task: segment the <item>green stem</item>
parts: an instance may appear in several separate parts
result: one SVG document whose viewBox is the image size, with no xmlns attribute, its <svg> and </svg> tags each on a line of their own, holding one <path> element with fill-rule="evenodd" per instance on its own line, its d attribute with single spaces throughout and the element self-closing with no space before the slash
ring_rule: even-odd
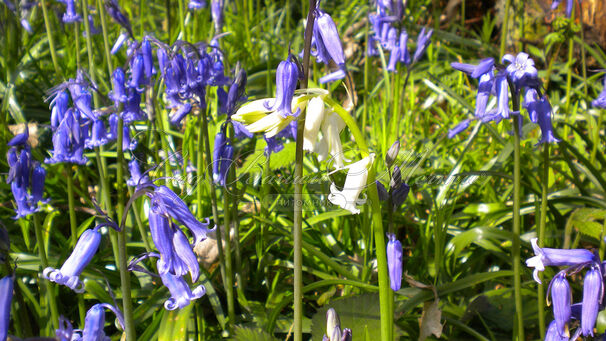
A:
<svg viewBox="0 0 606 341">
<path fill-rule="evenodd" d="M 127 240 L 126 226 L 122 226 L 122 230 L 118 232 L 118 267 L 120 274 L 124 320 L 125 324 L 126 340 L 131 341 L 136 340 L 136 334 L 133 314 L 131 297 L 130 276 L 127 266 L 127 259 L 126 238 Z M 123 178 L 124 156 L 122 146 L 123 141 L 124 123 L 121 117 L 118 121 L 117 152 L 117 185 L 118 199 L 117 216 L 122 222 L 124 213 L 124 192 L 123 188 L 124 182 Z"/>
<path fill-rule="evenodd" d="M 226 179 L 226 184 L 224 189 L 223 198 L 224 224 L 226 237 L 225 238 L 225 248 L 224 252 L 225 260 L 225 284 L 228 309 L 228 330 L 232 331 L 235 321 L 234 295 L 233 288 L 232 263 L 231 252 L 231 240 L 230 236 L 231 226 L 231 211 L 230 206 L 231 202 L 230 197 L 230 191 L 227 187 L 228 182 Z"/>
<path fill-rule="evenodd" d="M 51 57 L 55 72 L 57 76 L 62 77 L 61 69 L 60 70 L 56 53 L 54 42 L 52 35 L 52 31 L 48 14 L 46 6 L 46 0 L 41 0 L 41 4 L 43 15 L 45 26 Z"/>
<path fill-rule="evenodd" d="M 514 274 L 513 279 L 514 291 L 514 295 L 516 310 L 518 341 L 524 341 L 523 311 L 521 291 L 520 246 L 520 159 L 520 135 L 519 120 L 522 118 L 518 115 L 514 115 L 513 125 L 514 127 L 514 177 L 513 202 L 513 224 L 512 261 Z M 513 111 L 519 111 L 519 98 L 517 94 L 513 96 Z"/>
<path fill-rule="evenodd" d="M 503 19 L 501 35 L 500 49 L 499 52 L 500 52 L 499 56 L 502 57 L 505 53 L 507 41 L 508 31 L 509 15 L 511 8 L 511 0 L 506 0 L 505 6 L 505 10 Z"/>
<path fill-rule="evenodd" d="M 38 220 L 38 216 L 35 212 L 33 215 L 33 220 L 35 232 L 36 242 L 38 248 L 38 252 L 41 264 L 43 270 L 48 267 L 48 262 L 45 249 L 45 244 L 44 239 L 42 233 L 42 229 Z M 56 298 L 53 292 L 53 287 L 49 280 L 44 279 L 43 282 L 44 282 L 45 292 L 50 308 L 51 320 L 52 325 L 56 330 L 59 326 L 59 317 L 57 305 Z"/>
<path fill-rule="evenodd" d="M 81 67 L 81 66 L 80 45 L 79 40 L 80 35 L 79 24 L 80 23 L 76 22 L 74 24 L 74 38 L 75 48 L 76 64 L 76 68 L 78 71 Z"/>
<path fill-rule="evenodd" d="M 109 77 L 111 78 L 112 72 L 113 72 L 113 68 L 111 60 L 111 50 L 109 42 L 109 36 L 107 30 L 107 25 L 105 13 L 105 8 L 101 0 L 97 0 L 96 2 L 101 24 L 103 37 L 105 54 Z"/>
<path fill-rule="evenodd" d="M 542 182 L 541 186 L 542 190 L 541 197 L 540 216 L 538 236 L 538 244 L 540 248 L 544 247 L 545 241 L 545 229 L 547 217 L 548 186 L 549 184 L 548 180 L 549 174 L 549 144 L 545 142 L 543 153 L 543 165 Z M 539 283 L 538 290 L 538 312 L 539 326 L 541 339 L 545 339 L 545 303 L 544 299 L 545 295 L 544 285 Z M 539 272 L 539 276 L 541 276 L 543 272 Z"/>
<path fill-rule="evenodd" d="M 569 123 L 571 122 L 571 101 L 572 88 L 571 84 L 572 80 L 572 71 L 574 51 L 574 43 L 572 35 L 569 39 L 568 52 L 567 79 L 566 77 L 566 122 Z M 566 138 L 568 135 L 569 129 L 567 125 L 564 125 L 563 136 Z M 573 20 L 574 16 L 574 9 L 571 15 L 571 20 Z"/>
<path fill-rule="evenodd" d="M 77 223 L 75 213 L 74 204 L 75 206 L 74 199 L 74 188 L 73 179 L 72 164 L 66 163 L 67 178 L 68 206 L 69 211 L 70 231 L 71 235 L 70 240 L 70 245 L 72 248 L 76 245 L 78 237 L 77 232 Z"/>
</svg>

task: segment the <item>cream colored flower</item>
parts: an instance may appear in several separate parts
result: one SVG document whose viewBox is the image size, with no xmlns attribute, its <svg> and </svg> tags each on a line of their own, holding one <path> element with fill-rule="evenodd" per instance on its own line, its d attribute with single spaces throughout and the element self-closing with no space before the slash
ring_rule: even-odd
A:
<svg viewBox="0 0 606 341">
<path fill-rule="evenodd" d="M 347 175 L 342 191 L 338 189 L 333 182 L 330 188 L 331 192 L 328 197 L 328 200 L 332 203 L 339 206 L 344 209 L 348 210 L 353 214 L 359 214 L 360 210 L 355 206 L 364 204 L 366 202 L 366 198 L 359 198 L 360 194 L 367 184 L 368 170 L 369 166 L 371 166 L 375 156 L 374 154 L 370 154 L 370 155 L 357 162 L 344 167 L 349 169 Z"/>
</svg>

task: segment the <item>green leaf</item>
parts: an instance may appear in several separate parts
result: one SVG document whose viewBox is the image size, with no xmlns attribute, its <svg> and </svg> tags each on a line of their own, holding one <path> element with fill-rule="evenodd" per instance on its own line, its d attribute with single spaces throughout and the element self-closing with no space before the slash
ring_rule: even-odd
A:
<svg viewBox="0 0 606 341">
<path fill-rule="evenodd" d="M 237 326 L 236 326 L 234 330 L 234 334 L 231 340 L 236 341 L 277 341 L 277 339 L 272 336 L 264 331 L 260 329 L 255 329 Z"/>
<path fill-rule="evenodd" d="M 187 330 L 187 326 L 193 306 L 193 304 L 189 304 L 189 305 L 179 310 L 174 310 L 164 314 L 158 330 L 158 340 L 163 341 L 186 340 Z"/>
<path fill-rule="evenodd" d="M 604 222 L 598 222 L 595 220 L 604 220 L 606 217 L 606 209 L 588 208 L 579 208 L 572 213 L 567 223 L 569 225 L 573 227 L 581 233 L 585 235 L 599 240 L 601 238 L 604 227 Z"/>
</svg>

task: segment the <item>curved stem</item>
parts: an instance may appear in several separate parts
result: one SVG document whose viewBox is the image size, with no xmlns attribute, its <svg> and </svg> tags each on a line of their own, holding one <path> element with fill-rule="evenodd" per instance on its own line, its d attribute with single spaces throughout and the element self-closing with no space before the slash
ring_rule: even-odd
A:
<svg viewBox="0 0 606 341">
<path fill-rule="evenodd" d="M 514 115 L 513 125 L 514 127 L 514 177 L 513 202 L 513 222 L 512 261 L 514 274 L 513 278 L 514 282 L 514 297 L 516 309 L 517 329 L 518 341 L 524 341 L 523 310 L 521 293 L 520 242 L 520 168 L 520 130 L 519 125 L 520 115 Z M 519 102 L 516 94 L 514 101 L 513 111 L 519 111 Z"/>
<path fill-rule="evenodd" d="M 127 258 L 128 254 L 126 248 L 126 238 L 127 240 L 126 226 L 123 226 L 122 230 L 118 232 L 118 267 L 120 274 L 122 297 L 124 320 L 125 324 L 126 340 L 131 341 L 136 340 L 136 334 L 134 322 L 131 297 L 130 276 L 127 267 Z M 124 123 L 121 117 L 118 121 L 117 152 L 117 186 L 118 200 L 117 215 L 118 219 L 122 219 L 124 212 L 124 192 L 123 188 L 124 184 L 123 175 L 124 157 L 122 145 L 123 141 Z"/>
<path fill-rule="evenodd" d="M 543 153 L 543 165 L 542 182 L 541 186 L 542 190 L 541 196 L 540 215 L 538 238 L 538 244 L 540 248 L 544 247 L 545 241 L 545 229 L 547 217 L 548 186 L 549 166 L 549 144 L 545 142 Z M 545 337 L 545 303 L 544 299 L 545 293 L 545 289 L 543 284 L 539 284 L 538 289 L 538 314 L 540 334 L 543 340 Z M 541 276 L 543 272 L 539 272 L 539 276 Z"/>
<path fill-rule="evenodd" d="M 45 249 L 45 244 L 44 239 L 42 235 L 42 229 L 39 222 L 38 217 L 35 212 L 33 215 L 34 230 L 35 229 L 36 244 L 38 248 L 38 252 L 42 269 L 46 269 L 48 266 L 48 262 Z M 59 317 L 57 305 L 56 298 L 53 292 L 53 286 L 49 280 L 44 279 L 43 282 L 44 282 L 45 292 L 50 307 L 51 321 L 52 324 L 55 329 L 58 329 L 59 325 Z M 39 275 L 39 280 L 43 279 Z"/>
</svg>

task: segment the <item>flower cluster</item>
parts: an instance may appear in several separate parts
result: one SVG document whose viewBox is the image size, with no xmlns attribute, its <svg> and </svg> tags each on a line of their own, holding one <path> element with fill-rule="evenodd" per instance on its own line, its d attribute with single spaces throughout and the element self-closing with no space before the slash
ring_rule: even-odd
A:
<svg viewBox="0 0 606 341">
<path fill-rule="evenodd" d="M 55 332 L 56 338 L 61 341 L 73 341 L 96 340 L 109 340 L 104 331 L 105 321 L 105 309 L 109 309 L 115 314 L 122 329 L 124 330 L 124 318 L 122 313 L 116 306 L 105 303 L 100 303 L 92 306 L 87 312 L 83 329 L 74 330 L 70 322 L 62 316 L 59 318 L 59 328 Z"/>
<path fill-rule="evenodd" d="M 15 219 L 24 217 L 37 211 L 39 202 L 46 202 L 43 200 L 44 184 L 46 175 L 46 171 L 40 164 L 32 158 L 31 149 L 27 142 L 29 131 L 26 125 L 25 131 L 12 139 L 8 144 L 10 148 L 7 154 L 7 160 L 10 168 L 6 183 L 11 183 L 11 189 L 16 205 L 16 214 Z"/>
<path fill-rule="evenodd" d="M 431 41 L 431 37 L 433 33 L 433 29 L 422 28 L 417 37 L 417 42 L 414 54 L 411 58 L 408 48 L 408 33 L 404 27 L 400 27 L 404 12 L 404 7 L 402 1 L 396 0 L 376 1 L 376 12 L 369 15 L 369 20 L 372 25 L 374 35 L 369 35 L 367 45 L 367 56 L 375 56 L 379 54 L 376 48 L 376 44 L 380 43 L 382 49 L 390 51 L 390 56 L 387 70 L 391 72 L 396 72 L 396 67 L 397 63 L 402 63 L 407 66 L 415 63 L 422 58 Z"/>
<path fill-rule="evenodd" d="M 319 82 L 323 84 L 345 78 L 347 71 L 345 63 L 345 58 L 342 45 L 336 25 L 331 16 L 319 8 L 320 2 L 318 0 L 315 12 L 315 19 L 313 29 L 313 34 L 311 44 L 312 50 L 310 51 L 317 61 L 329 66 L 331 61 L 337 66 L 337 70 L 327 75 L 320 78 Z"/>
<path fill-rule="evenodd" d="M 556 274 L 550 283 L 547 295 L 551 297 L 553 308 L 554 320 L 549 326 L 545 340 L 576 340 L 581 334 L 585 337 L 594 335 L 594 328 L 598 313 L 604 306 L 604 284 L 603 271 L 605 263 L 600 261 L 598 256 L 586 249 L 563 249 L 541 248 L 537 245 L 537 238 L 531 240 L 535 256 L 526 261 L 527 266 L 534 268 L 533 276 L 536 281 L 541 283 L 537 273 L 544 270 L 546 266 L 565 266 L 569 267 Z M 573 304 L 571 289 L 567 278 L 580 272 L 584 269 L 587 269 L 584 277 L 582 302 Z M 570 331 L 574 320 L 580 321 L 580 325 L 571 337 Z"/>
<path fill-rule="evenodd" d="M 506 66 L 496 65 L 494 59 L 490 58 L 483 59 L 478 65 L 467 64 L 455 62 L 450 64 L 454 69 L 464 72 L 471 77 L 479 80 L 474 118 L 485 123 L 493 121 L 497 122 L 510 118 L 510 115 L 520 115 L 519 111 L 511 111 L 509 106 L 510 94 L 517 96 L 523 93 L 524 107 L 527 111 L 532 122 L 540 126 L 542 134 L 539 144 L 546 143 L 554 143 L 559 141 L 553 134 L 553 129 L 551 120 L 552 108 L 546 96 L 541 94 L 541 83 L 538 77 L 538 73 L 533 60 L 525 53 L 521 52 L 515 56 L 508 54 L 503 57 L 502 61 Z M 448 132 L 449 139 L 453 137 L 464 130 L 469 126 L 470 120 L 464 120 Z M 489 110 L 488 102 L 491 95 L 497 96 L 497 107 Z"/>
</svg>

